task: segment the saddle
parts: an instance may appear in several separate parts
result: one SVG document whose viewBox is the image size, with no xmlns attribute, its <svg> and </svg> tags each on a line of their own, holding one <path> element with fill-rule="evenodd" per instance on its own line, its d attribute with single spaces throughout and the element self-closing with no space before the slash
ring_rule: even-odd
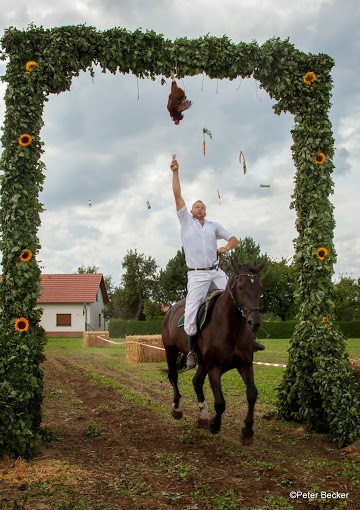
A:
<svg viewBox="0 0 360 510">
<path fill-rule="evenodd" d="M 205 300 L 200 306 L 197 313 L 197 320 L 198 332 L 209 319 L 211 315 L 211 312 L 216 301 L 219 296 L 224 291 L 219 289 L 215 289 L 210 291 Z M 184 315 L 182 315 L 179 320 L 177 326 L 180 327 L 184 326 Z"/>
</svg>

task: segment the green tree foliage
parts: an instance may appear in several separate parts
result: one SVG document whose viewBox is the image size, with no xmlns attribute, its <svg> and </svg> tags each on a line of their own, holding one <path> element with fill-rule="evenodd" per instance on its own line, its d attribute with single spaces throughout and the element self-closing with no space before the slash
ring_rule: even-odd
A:
<svg viewBox="0 0 360 510">
<path fill-rule="evenodd" d="M 40 288 L 40 270 L 35 258 L 40 248 L 37 236 L 42 208 L 38 198 L 44 179 L 44 165 L 40 159 L 44 149 L 41 135 L 43 107 L 50 95 L 70 90 L 72 79 L 88 69 L 93 77 L 95 64 L 104 72 L 132 74 L 140 78 L 169 77 L 176 61 L 178 78 L 204 74 L 211 78 L 232 80 L 251 76 L 260 83 L 274 101 L 273 109 L 276 114 L 291 113 L 294 117 L 292 155 L 296 167 L 295 186 L 292 205 L 296 212 L 296 227 L 299 235 L 295 242 L 296 293 L 299 301 L 300 324 L 294 335 L 289 361 L 279 393 L 279 413 L 288 419 L 304 419 L 311 428 L 324 428 L 342 444 L 360 435 L 360 392 L 345 356 L 345 342 L 332 325 L 334 305 L 332 298 L 333 285 L 331 281 L 336 254 L 333 244 L 334 217 L 329 195 L 334 191 L 331 176 L 333 168 L 334 142 L 328 113 L 332 87 L 331 70 L 335 62 L 326 54 L 306 54 L 296 49 L 288 40 L 270 39 L 260 46 L 255 42 L 234 44 L 226 37 L 203 36 L 197 39 L 178 38 L 173 42 L 154 32 L 116 28 L 100 32 L 86 25 L 58 27 L 51 29 L 30 25 L 26 31 L 12 27 L 4 31 L 0 59 L 7 60 L 6 73 L 2 80 L 7 82 L 5 97 L 6 111 L 1 141 L 4 149 L 1 159 L 2 179 L 0 221 L 3 276 L 0 285 L 0 299 L 3 305 L 0 321 L 0 453 L 32 456 L 38 443 L 38 428 L 41 416 L 42 376 L 39 365 L 43 360 L 44 331 L 39 327 L 41 312 L 35 307 Z M 139 315 L 150 288 L 133 287 L 132 292 L 137 294 Z M 18 261 L 21 252 L 30 250 L 34 257 L 27 262 Z M 129 270 L 129 281 L 139 285 L 139 278 Z M 129 283 L 124 281 L 124 291 L 130 292 Z M 19 318 L 24 328 L 14 328 Z M 323 315 L 329 319 L 324 326 L 321 322 Z"/>
<path fill-rule="evenodd" d="M 267 258 L 267 255 L 262 255 L 260 245 L 255 242 L 253 238 L 249 237 L 245 237 L 244 239 L 239 238 L 239 243 L 237 247 L 231 251 L 231 257 L 236 260 L 239 264 L 249 261 L 256 265 L 260 263 L 264 258 Z M 220 267 L 229 275 L 233 272 L 231 264 L 230 259 L 227 255 L 221 257 L 220 262 Z"/>
<path fill-rule="evenodd" d="M 129 320 L 134 318 L 136 314 L 138 307 L 138 301 L 136 293 L 127 292 L 123 287 L 119 286 L 114 289 L 112 294 L 110 303 L 107 307 L 107 313 L 108 317 L 113 318 L 120 318 L 125 320 Z"/>
<path fill-rule="evenodd" d="M 176 255 L 168 261 L 165 270 L 160 270 L 159 287 L 158 301 L 164 303 L 172 303 L 180 300 L 186 296 L 187 290 L 187 266 L 185 260 L 185 254 L 183 248 L 177 251 Z"/>
<path fill-rule="evenodd" d="M 144 304 L 144 316 L 145 314 L 146 321 L 151 321 L 155 319 L 161 319 L 164 317 L 165 313 L 162 308 L 163 308 L 162 303 L 148 299 L 145 299 Z"/>
<path fill-rule="evenodd" d="M 264 269 L 261 274 L 261 280 L 263 285 L 261 303 L 261 309 L 263 314 L 269 314 L 269 316 L 277 317 L 284 321 L 291 320 L 295 318 L 298 312 L 298 307 L 295 302 L 296 275 L 293 264 L 289 265 L 286 259 L 282 258 L 280 261 L 269 259 Z"/>
<path fill-rule="evenodd" d="M 360 320 L 360 279 L 356 279 L 349 277 L 341 276 L 338 282 L 334 286 L 334 306 L 335 320 L 340 321 L 347 321 Z"/>
<path fill-rule="evenodd" d="M 258 265 L 263 259 L 268 258 L 266 253 L 262 255 L 260 245 L 256 243 L 254 239 L 250 237 L 246 237 L 243 239 L 239 239 L 239 243 L 237 247 L 231 252 L 231 256 L 239 263 L 244 263 L 250 260 L 254 265 Z"/>
<path fill-rule="evenodd" d="M 157 271 L 158 267 L 155 260 L 151 257 L 144 254 L 140 254 L 135 250 L 129 250 L 123 260 L 122 265 L 124 272 L 121 278 L 121 285 L 115 289 L 112 295 L 112 308 L 111 310 L 112 316 L 127 319 L 133 318 L 137 320 L 144 319 L 144 306 L 145 300 L 151 298 L 156 295 L 156 291 L 158 287 L 159 276 Z"/>
<path fill-rule="evenodd" d="M 99 267 L 95 266 L 90 266 L 86 267 L 83 265 L 78 267 L 76 273 L 79 274 L 97 274 L 99 270 Z"/>
</svg>

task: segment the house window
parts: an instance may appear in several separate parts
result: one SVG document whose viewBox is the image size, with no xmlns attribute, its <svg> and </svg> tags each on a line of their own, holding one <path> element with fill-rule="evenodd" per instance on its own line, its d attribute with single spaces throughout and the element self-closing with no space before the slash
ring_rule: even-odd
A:
<svg viewBox="0 0 360 510">
<path fill-rule="evenodd" d="M 102 316 L 99 312 L 98 319 L 98 326 L 101 327 L 101 324 Z"/>
<path fill-rule="evenodd" d="M 97 290 L 96 296 L 96 300 L 98 303 L 98 292 Z"/>
<path fill-rule="evenodd" d="M 56 325 L 59 326 L 71 326 L 71 314 L 56 314 Z"/>
</svg>

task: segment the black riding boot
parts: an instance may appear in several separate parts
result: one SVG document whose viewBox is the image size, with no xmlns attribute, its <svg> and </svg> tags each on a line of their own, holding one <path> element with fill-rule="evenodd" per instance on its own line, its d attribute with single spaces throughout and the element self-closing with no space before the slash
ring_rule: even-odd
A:
<svg viewBox="0 0 360 510">
<path fill-rule="evenodd" d="M 194 353 L 195 341 L 196 336 L 192 336 L 188 335 L 188 344 L 189 352 L 186 359 L 186 365 L 188 369 L 193 369 L 196 367 L 197 363 L 197 356 L 195 352 Z"/>
<path fill-rule="evenodd" d="M 258 342 L 256 337 L 254 337 L 254 352 L 258 351 L 262 351 L 265 350 L 265 346 L 262 344 Z"/>
</svg>

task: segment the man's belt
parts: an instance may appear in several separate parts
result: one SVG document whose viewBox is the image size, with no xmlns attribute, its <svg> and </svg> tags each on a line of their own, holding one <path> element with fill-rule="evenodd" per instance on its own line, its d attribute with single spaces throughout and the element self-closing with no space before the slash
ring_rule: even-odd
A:
<svg viewBox="0 0 360 510">
<path fill-rule="evenodd" d="M 210 266 L 212 267 L 200 268 L 188 268 L 188 271 L 195 271 L 204 270 L 209 271 L 215 269 L 217 269 L 217 266 Z"/>
</svg>

